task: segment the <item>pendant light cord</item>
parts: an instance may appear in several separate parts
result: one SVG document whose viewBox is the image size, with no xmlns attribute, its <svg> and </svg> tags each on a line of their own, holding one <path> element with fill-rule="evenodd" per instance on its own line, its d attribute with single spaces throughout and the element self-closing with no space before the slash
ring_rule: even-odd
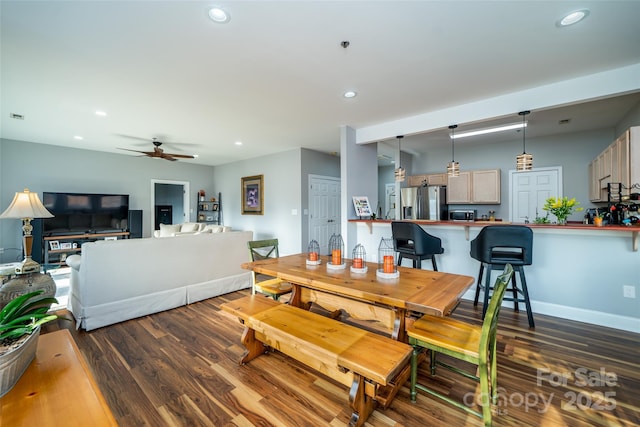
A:
<svg viewBox="0 0 640 427">
<path fill-rule="evenodd" d="M 455 128 L 457 128 L 457 125 L 451 125 L 450 124 L 449 129 L 451 129 L 452 148 L 451 147 L 452 155 L 452 162 L 456 161 L 455 160 L 454 153 L 455 133 Z"/>
<path fill-rule="evenodd" d="M 522 117 L 523 123 L 522 122 L 523 140 L 523 154 L 526 154 L 526 132 L 525 117 L 531 112 L 527 110 L 519 113 Z"/>
</svg>

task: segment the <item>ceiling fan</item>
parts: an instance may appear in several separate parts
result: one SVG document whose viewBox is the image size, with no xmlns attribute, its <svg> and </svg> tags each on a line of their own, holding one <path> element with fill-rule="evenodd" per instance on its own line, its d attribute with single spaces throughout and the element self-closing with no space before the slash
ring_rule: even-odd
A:
<svg viewBox="0 0 640 427">
<path fill-rule="evenodd" d="M 193 159 L 197 157 L 190 155 L 177 154 L 171 153 L 167 153 L 161 148 L 162 142 L 157 139 L 158 138 L 153 138 L 152 141 L 154 147 L 153 151 L 144 151 L 136 150 L 121 148 L 123 150 L 141 153 L 146 156 L 153 158 L 158 158 L 167 160 L 172 161 L 176 161 L 180 158 L 181 159 Z"/>
</svg>

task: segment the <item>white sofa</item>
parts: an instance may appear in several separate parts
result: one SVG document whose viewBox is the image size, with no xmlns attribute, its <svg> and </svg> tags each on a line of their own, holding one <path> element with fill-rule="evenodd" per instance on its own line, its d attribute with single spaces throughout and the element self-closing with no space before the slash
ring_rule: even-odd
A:
<svg viewBox="0 0 640 427">
<path fill-rule="evenodd" d="M 241 264 L 250 260 L 247 244 L 254 237 L 251 231 L 222 232 L 191 235 L 181 235 L 171 238 L 150 238 L 108 241 L 103 240 L 82 244 L 82 254 L 67 257 L 67 264 L 71 267 L 70 290 L 68 308 L 74 315 L 78 328 L 89 330 L 184 305 L 251 286 L 251 273 L 241 268 Z"/>
<path fill-rule="evenodd" d="M 173 237 L 181 235 L 193 234 L 230 232 L 232 227 L 213 224 L 188 222 L 181 224 L 160 224 L 160 229 L 153 232 L 153 237 Z"/>
</svg>

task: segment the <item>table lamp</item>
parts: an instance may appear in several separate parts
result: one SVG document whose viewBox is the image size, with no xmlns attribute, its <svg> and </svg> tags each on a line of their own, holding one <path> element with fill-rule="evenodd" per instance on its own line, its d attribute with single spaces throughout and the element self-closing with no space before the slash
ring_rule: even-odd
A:
<svg viewBox="0 0 640 427">
<path fill-rule="evenodd" d="M 23 240 L 24 260 L 16 267 L 15 274 L 23 274 L 36 272 L 40 272 L 40 265 L 31 259 L 33 235 L 32 234 L 33 227 L 30 221 L 35 218 L 50 218 L 54 216 L 41 203 L 37 193 L 33 193 L 26 189 L 22 192 L 16 192 L 13 200 L 9 207 L 0 215 L 0 218 L 15 219 L 22 219 L 23 223 Z"/>
</svg>

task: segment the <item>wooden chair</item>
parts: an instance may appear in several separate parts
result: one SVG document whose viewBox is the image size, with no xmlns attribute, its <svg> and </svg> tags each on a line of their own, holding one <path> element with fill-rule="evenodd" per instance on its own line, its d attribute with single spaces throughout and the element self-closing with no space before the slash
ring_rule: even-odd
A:
<svg viewBox="0 0 640 427">
<path fill-rule="evenodd" d="M 491 426 L 491 403 L 495 404 L 497 400 L 496 343 L 497 320 L 501 304 L 508 284 L 513 274 L 513 267 L 508 263 L 496 281 L 492 298 L 481 326 L 471 324 L 447 317 L 441 317 L 426 315 L 415 322 L 407 331 L 409 342 L 413 347 L 411 362 L 411 376 L 410 395 L 413 403 L 416 399 L 416 389 L 420 390 L 437 397 L 453 405 L 482 418 L 485 426 Z M 430 349 L 430 363 L 431 375 L 435 375 L 436 363 L 460 374 L 480 382 L 480 388 L 482 407 L 482 413 L 477 412 L 470 407 L 417 383 L 418 356 L 423 349 Z M 436 360 L 436 353 L 441 353 L 458 359 L 472 363 L 478 366 L 478 376 L 474 375 L 458 368 Z"/>
<path fill-rule="evenodd" d="M 278 278 L 265 278 L 266 276 L 252 272 L 252 294 L 258 292 L 270 296 L 277 301 L 283 295 L 292 292 L 292 286 L 288 283 Z M 256 261 L 268 258 L 279 258 L 278 245 L 278 239 L 269 239 L 267 240 L 248 241 L 248 246 L 250 253 L 251 260 Z"/>
</svg>

